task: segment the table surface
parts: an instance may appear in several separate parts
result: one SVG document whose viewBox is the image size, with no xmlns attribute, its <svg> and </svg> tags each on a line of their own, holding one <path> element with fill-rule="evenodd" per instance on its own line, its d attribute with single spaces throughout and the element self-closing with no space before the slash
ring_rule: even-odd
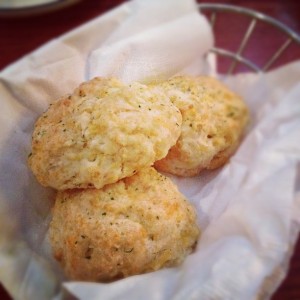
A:
<svg viewBox="0 0 300 300">
<path fill-rule="evenodd" d="M 124 2 L 124 0 L 84 0 L 74 5 L 55 12 L 32 16 L 12 17 L 0 17 L 0 70 L 32 51 L 46 42 L 60 35 L 114 7 L 119 4 Z M 300 1 L 287 0 L 283 1 L 279 0 L 267 0 L 263 1 L 255 0 L 230 0 L 221 2 L 236 5 L 256 10 L 273 17 L 279 20 L 297 32 L 300 33 Z M 293 300 L 300 299 L 300 243 L 299 240 L 295 247 L 294 255 L 291 260 L 290 267 L 287 277 L 272 298 L 272 300 Z M 283 35 L 276 38 L 271 34 L 271 40 L 265 40 L 266 35 L 263 27 L 258 27 L 258 32 L 249 43 L 245 50 L 245 55 L 262 66 L 266 60 L 284 40 Z M 236 51 L 237 43 L 236 37 L 244 31 L 248 23 L 237 19 L 233 19 L 233 29 L 226 31 L 216 41 L 218 45 L 230 47 Z M 292 44 L 289 48 L 274 65 L 274 67 L 280 64 L 295 60 L 300 58 L 300 46 Z M 221 27 L 230 25 L 228 19 L 222 22 L 222 18 L 217 19 L 216 26 L 216 30 Z M 10 299 L 7 293 L 0 284 L 0 300 Z M 224 61 L 221 65 L 221 71 L 226 71 L 231 61 Z M 257 43 L 258 39 L 261 46 L 264 50 L 257 53 Z M 206 0 L 205 3 L 218 3 L 219 1 Z M 244 71 L 244 68 L 239 66 L 236 71 Z"/>
</svg>

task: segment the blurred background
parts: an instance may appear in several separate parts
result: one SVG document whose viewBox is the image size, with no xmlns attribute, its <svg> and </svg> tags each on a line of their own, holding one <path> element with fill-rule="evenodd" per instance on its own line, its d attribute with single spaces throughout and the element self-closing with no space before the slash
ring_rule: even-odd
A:
<svg viewBox="0 0 300 300">
<path fill-rule="evenodd" d="M 0 44 L 0 70 L 21 57 L 35 49 L 46 42 L 62 34 L 112 8 L 126 1 L 123 0 L 66 0 L 62 1 L 48 0 L 50 4 L 32 9 L 28 7 L 22 10 L 21 8 L 14 11 L 7 9 L 0 11 L 0 35 L 1 39 Z M 273 17 L 282 22 L 297 32 L 300 32 L 300 5 L 298 1 L 292 0 L 266 0 L 262 1 L 256 0 L 230 0 L 222 2 L 256 10 Z M 261 66 L 267 61 L 271 54 L 283 44 L 287 35 L 259 21 L 243 53 L 243 55 Z M 218 14 L 215 24 L 215 31 L 223 33 L 216 36 L 216 44 L 232 51 L 236 51 L 243 36 L 251 20 L 243 16 L 236 15 L 228 17 L 228 13 Z M 291 43 L 288 48 L 279 59 L 272 67 L 295 60 L 300 57 L 300 47 L 295 43 Z M 4 3 L 36 1 L 43 1 L 41 0 L 0 0 L 0 5 Z M 231 61 L 222 60 L 221 71 L 223 72 L 227 70 Z M 207 0 L 209 1 L 198 1 L 198 3 L 220 3 L 220 1 Z M 235 71 L 242 71 L 246 69 L 239 66 Z"/>
<path fill-rule="evenodd" d="M 21 2 L 22 0 L 0 0 L 0 70 L 24 56 L 50 40 L 94 18 L 126 1 L 123 0 L 74 0 L 54 1 L 41 7 L 10 10 L 9 6 L 14 2 Z M 300 30 L 300 1 L 290 0 L 227 0 L 222 3 L 235 5 L 255 10 L 272 17 L 280 21 L 299 34 Z M 285 42 L 287 37 L 284 33 L 259 21 L 244 50 L 243 55 L 261 67 L 265 64 L 273 53 Z M 226 13 L 217 14 L 214 30 L 222 33 L 216 35 L 216 46 L 236 52 L 245 33 L 252 19 L 237 15 L 233 17 Z M 300 299 L 300 243 L 298 242 L 292 259 L 288 276 L 271 300 L 295 300 Z M 283 64 L 300 59 L 300 45 L 292 41 L 287 49 L 283 52 L 279 59 L 272 64 L 271 69 Z M 226 72 L 230 66 L 232 60 L 224 58 L 219 67 L 219 71 Z M 11 299 L 0 284 L 0 300 Z M 237 65 L 234 72 L 247 71 L 248 69 L 241 65 Z M 220 1 L 207 0 L 196 2 L 200 3 L 220 3 Z M 37 0 L 23 0 L 24 3 Z"/>
</svg>

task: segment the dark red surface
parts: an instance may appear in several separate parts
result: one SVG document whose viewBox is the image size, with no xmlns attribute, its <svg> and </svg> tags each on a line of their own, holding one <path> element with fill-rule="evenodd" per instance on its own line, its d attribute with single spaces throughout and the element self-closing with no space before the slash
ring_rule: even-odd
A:
<svg viewBox="0 0 300 300">
<path fill-rule="evenodd" d="M 121 0 L 85 0 L 73 6 L 59 11 L 37 16 L 13 18 L 0 18 L 0 70 L 40 46 L 44 43 L 93 18 L 125 1 Z M 250 8 L 256 10 L 280 20 L 294 30 L 300 33 L 300 1 L 284 0 L 267 0 L 263 1 L 257 0 L 228 0 L 223 2 Z M 245 55 L 261 65 L 270 57 L 270 53 L 273 53 L 283 40 L 283 36 L 272 34 L 265 34 L 271 32 L 259 23 L 258 27 L 260 30 L 254 34 L 245 50 Z M 287 277 L 271 300 L 295 300 L 300 299 L 300 242 L 298 242 L 290 265 L 290 269 Z M 222 29 L 223 34 L 217 38 L 218 45 L 230 47 L 229 49 L 236 50 L 237 44 L 250 20 L 240 20 L 236 18 L 228 18 L 224 20 L 221 16 L 217 21 L 216 25 L 216 29 Z M 300 47 L 292 44 L 289 49 L 284 53 L 282 57 L 274 66 L 300 58 Z M 10 299 L 0 284 L 0 300 Z M 230 62 L 229 61 L 222 64 L 222 70 L 225 71 Z M 220 1 L 208 0 L 204 2 L 217 3 Z M 224 30 L 224 26 L 228 27 L 228 30 Z M 256 51 L 259 46 L 261 51 Z"/>
</svg>

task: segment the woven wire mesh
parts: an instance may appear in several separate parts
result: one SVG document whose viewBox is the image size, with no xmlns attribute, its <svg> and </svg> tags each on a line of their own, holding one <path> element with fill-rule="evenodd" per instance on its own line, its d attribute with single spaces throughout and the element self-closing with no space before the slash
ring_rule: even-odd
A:
<svg viewBox="0 0 300 300">
<path fill-rule="evenodd" d="M 236 51 L 233 51 L 216 45 L 209 51 L 216 54 L 218 58 L 223 57 L 229 58 L 231 61 L 225 73 L 229 75 L 236 71 L 237 66 L 241 64 L 255 72 L 263 72 L 269 70 L 273 65 L 288 49 L 293 42 L 300 50 L 300 36 L 294 31 L 287 26 L 275 19 L 266 15 L 253 10 L 232 5 L 222 4 L 208 4 L 204 3 L 198 5 L 200 11 L 209 17 L 212 28 L 214 29 L 217 18 L 222 14 L 227 13 L 227 19 L 230 18 L 228 13 L 242 15 L 250 20 L 244 32 Z M 272 51 L 266 61 L 262 65 L 258 65 L 257 62 L 252 60 L 244 55 L 244 51 L 255 31 L 258 30 L 258 23 L 263 23 L 276 29 L 284 34 L 284 40 L 281 45 Z M 215 35 L 220 34 L 219 32 L 214 30 Z"/>
</svg>

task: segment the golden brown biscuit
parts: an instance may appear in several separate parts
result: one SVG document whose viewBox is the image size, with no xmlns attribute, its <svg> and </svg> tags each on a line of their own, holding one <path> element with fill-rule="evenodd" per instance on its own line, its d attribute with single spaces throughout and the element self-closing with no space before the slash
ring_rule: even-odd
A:
<svg viewBox="0 0 300 300">
<path fill-rule="evenodd" d="M 60 262 L 69 278 L 74 280 L 105 281 L 157 270 L 163 267 L 177 265 L 190 253 L 197 240 L 199 232 L 196 222 L 195 210 L 187 201 L 170 179 L 160 174 L 152 168 L 146 168 L 133 176 L 122 180 L 114 184 L 107 185 L 102 189 L 69 190 L 58 192 L 53 212 L 53 217 L 50 227 L 50 238 L 55 258 Z"/>
<path fill-rule="evenodd" d="M 159 85 L 167 92 L 172 102 L 181 110 L 183 121 L 180 136 L 175 146 L 172 147 L 166 157 L 156 162 L 155 167 L 159 170 L 182 176 L 192 176 L 197 175 L 202 169 L 214 169 L 223 165 L 233 153 L 239 144 L 241 137 L 249 118 L 247 107 L 239 96 L 235 94 L 217 80 L 209 77 L 199 77 L 177 76 Z"/>
<path fill-rule="evenodd" d="M 72 95 L 62 98 L 55 102 L 49 108 L 36 122 L 32 140 L 32 153 L 29 159 L 29 165 L 41 184 L 60 190 L 72 188 L 100 188 L 106 184 L 113 183 L 145 167 L 151 166 L 155 161 L 164 157 L 180 135 L 181 115 L 178 109 L 172 104 L 167 96 L 159 88 L 151 88 L 138 83 L 126 86 L 116 79 L 95 78 L 76 89 Z"/>
</svg>

